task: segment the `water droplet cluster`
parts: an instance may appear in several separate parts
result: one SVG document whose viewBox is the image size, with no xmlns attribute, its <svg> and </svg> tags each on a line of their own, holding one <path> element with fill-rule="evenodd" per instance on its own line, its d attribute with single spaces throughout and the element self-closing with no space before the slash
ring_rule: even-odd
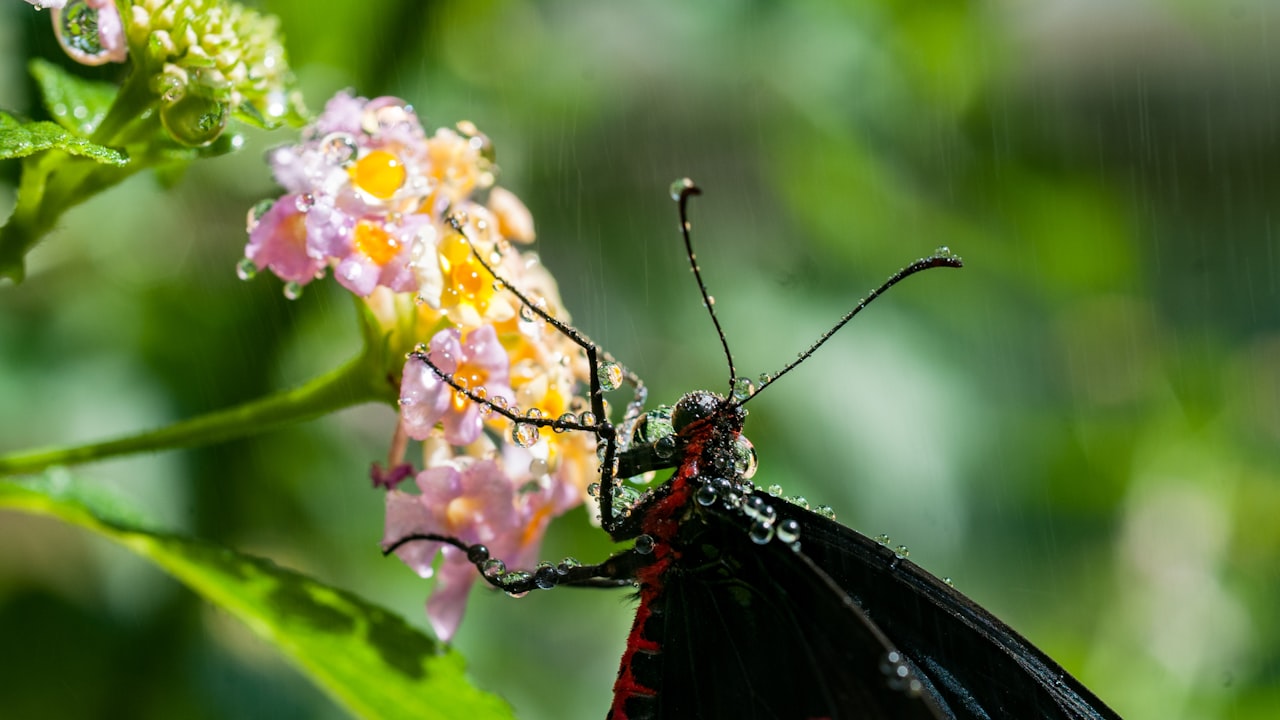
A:
<svg viewBox="0 0 1280 720">
<path fill-rule="evenodd" d="M 924 688 L 906 656 L 896 650 L 890 650 L 881 658 L 880 670 L 883 674 L 887 685 L 892 689 L 912 697 L 920 696 Z"/>
<path fill-rule="evenodd" d="M 798 551 L 801 528 L 796 520 L 788 518 L 779 521 L 776 509 L 772 502 L 776 498 L 765 493 L 758 492 L 740 478 L 735 482 L 722 476 L 704 477 L 699 476 L 700 485 L 693 493 L 695 503 L 703 507 L 712 507 L 718 504 L 723 509 L 732 511 L 743 518 L 747 535 L 754 543 L 763 545 L 776 540 Z"/>
</svg>

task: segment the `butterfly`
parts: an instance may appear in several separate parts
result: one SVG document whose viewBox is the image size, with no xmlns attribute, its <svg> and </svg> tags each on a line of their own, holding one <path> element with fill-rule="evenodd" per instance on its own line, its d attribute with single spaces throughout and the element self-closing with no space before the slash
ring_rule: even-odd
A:
<svg viewBox="0 0 1280 720">
<path fill-rule="evenodd" d="M 579 331 L 559 321 L 493 273 L 526 307 L 583 349 L 591 369 L 589 394 L 594 422 L 521 416 L 483 399 L 417 354 L 457 391 L 517 424 L 593 433 L 601 450 L 601 483 L 592 487 L 600 501 L 601 524 L 614 541 L 632 544 L 597 565 L 542 565 L 532 573 L 483 573 L 492 559 L 486 547 L 435 534 L 410 534 L 383 550 L 386 554 L 411 541 L 444 542 L 463 551 L 489 583 L 513 595 L 560 586 L 638 587 L 638 606 L 615 684 L 610 720 L 685 718 L 1027 719 L 1118 719 L 1118 715 L 1035 646 L 967 597 L 885 545 L 808 508 L 755 487 L 750 479 L 756 466 L 754 450 L 743 434 L 747 401 L 799 365 L 880 294 L 907 277 L 929 268 L 962 266 L 961 260 L 944 248 L 901 269 L 859 303 L 790 364 L 758 385 L 739 377 L 693 251 L 686 205 L 700 190 L 688 179 L 673 184 L 687 256 L 724 350 L 731 376 L 729 392 L 691 391 L 669 408 L 644 411 L 647 393 L 643 383 Z M 610 423 L 602 395 L 625 381 L 635 393 L 619 425 Z M 671 468 L 672 477 L 641 494 L 621 484 L 622 479 Z"/>
</svg>

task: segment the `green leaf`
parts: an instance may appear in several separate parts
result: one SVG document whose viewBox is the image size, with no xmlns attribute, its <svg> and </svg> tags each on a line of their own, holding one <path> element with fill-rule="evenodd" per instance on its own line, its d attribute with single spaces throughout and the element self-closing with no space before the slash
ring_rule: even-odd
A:
<svg viewBox="0 0 1280 720">
<path fill-rule="evenodd" d="M 129 162 L 128 156 L 121 151 L 93 143 L 52 122 L 42 121 L 23 123 L 10 114 L 0 111 L 0 160 L 25 157 L 46 150 L 62 150 L 70 154 L 88 158 L 107 165 L 124 166 Z"/>
<path fill-rule="evenodd" d="M 119 87 L 111 83 L 87 80 L 68 73 L 58 65 L 39 59 L 30 61 L 29 70 L 41 91 L 46 109 L 59 125 L 77 135 L 88 138 L 106 116 L 119 91 Z"/>
<path fill-rule="evenodd" d="M 63 472 L 24 482 L 0 482 L 0 508 L 56 518 L 96 532 L 151 560 L 208 600 L 241 620 L 256 633 L 277 647 L 320 687 L 357 716 L 369 718 L 510 718 L 511 710 L 501 699 L 474 689 L 465 678 L 462 657 L 406 624 L 402 618 L 357 596 L 256 557 L 242 554 L 214 544 L 148 529 L 134 513 L 94 485 L 76 482 Z"/>
</svg>

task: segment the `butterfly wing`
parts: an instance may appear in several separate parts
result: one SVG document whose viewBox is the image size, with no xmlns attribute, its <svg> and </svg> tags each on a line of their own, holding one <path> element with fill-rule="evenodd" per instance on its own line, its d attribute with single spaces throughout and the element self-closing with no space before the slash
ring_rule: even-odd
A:
<svg viewBox="0 0 1280 720">
<path fill-rule="evenodd" d="M 653 697 L 630 697 L 614 715 L 636 720 L 643 718 L 839 718 L 911 720 L 933 720 L 952 716 L 938 709 L 928 686 L 907 689 L 908 681 L 896 675 L 903 667 L 893 662 L 893 647 L 842 590 L 808 560 L 780 542 L 759 545 L 751 541 L 737 519 L 709 511 L 684 523 L 675 544 L 679 556 L 665 569 L 639 617 L 646 618 L 632 635 L 658 644 L 658 653 L 629 653 L 631 674 L 641 685 L 657 692 Z"/>
<path fill-rule="evenodd" d="M 1119 720 L 1119 716 L 1030 642 L 962 594 L 879 543 L 832 520 L 789 503 L 775 503 L 779 518 L 793 518 L 801 524 L 801 551 L 853 599 L 871 621 L 926 674 L 947 705 L 961 717 L 1018 720 L 1041 718 L 1057 720 Z"/>
<path fill-rule="evenodd" d="M 706 512 L 684 523 L 675 545 L 680 555 L 663 573 L 648 603 L 647 621 L 636 632 L 659 646 L 658 654 L 634 653 L 632 673 L 641 685 L 657 691 L 653 697 L 634 697 L 626 718 L 837 718 L 927 720 L 958 718 L 989 720 L 1120 720 L 1118 715 L 1027 640 L 962 594 L 879 543 L 818 514 L 781 502 L 775 504 L 779 519 L 795 519 L 801 526 L 800 552 L 777 540 L 760 546 L 750 540 L 739 519 L 724 511 Z M 905 691 L 890 659 L 895 650 L 906 656 L 903 664 L 919 682 L 916 691 Z"/>
</svg>

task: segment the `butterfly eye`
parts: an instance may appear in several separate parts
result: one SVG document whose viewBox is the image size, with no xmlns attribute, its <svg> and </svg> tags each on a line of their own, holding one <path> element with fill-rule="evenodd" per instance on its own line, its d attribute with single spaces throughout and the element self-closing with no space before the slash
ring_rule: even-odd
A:
<svg viewBox="0 0 1280 720">
<path fill-rule="evenodd" d="M 677 403 L 671 417 L 672 426 L 675 432 L 679 433 L 686 427 L 696 421 L 711 417 L 716 411 L 722 402 L 722 398 L 715 394 L 707 391 L 696 391 L 684 395 Z"/>
</svg>

